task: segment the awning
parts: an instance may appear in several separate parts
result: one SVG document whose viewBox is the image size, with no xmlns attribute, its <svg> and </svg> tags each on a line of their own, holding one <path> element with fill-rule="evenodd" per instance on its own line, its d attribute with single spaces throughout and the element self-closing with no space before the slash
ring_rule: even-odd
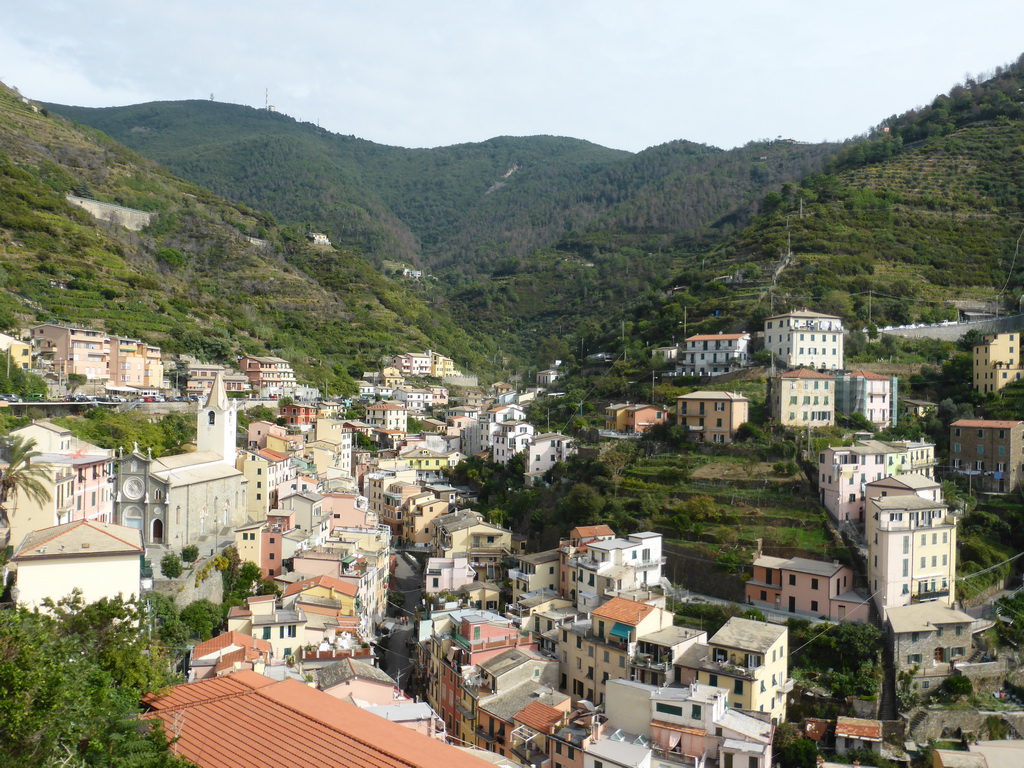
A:
<svg viewBox="0 0 1024 768">
<path fill-rule="evenodd" d="M 622 638 L 624 640 L 628 641 L 632 630 L 631 626 L 616 622 L 610 631 L 611 636 Z"/>
</svg>

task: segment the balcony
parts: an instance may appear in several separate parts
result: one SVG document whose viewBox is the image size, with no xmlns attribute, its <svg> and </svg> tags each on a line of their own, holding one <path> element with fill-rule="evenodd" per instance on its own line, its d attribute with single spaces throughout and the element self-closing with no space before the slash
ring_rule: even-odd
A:
<svg viewBox="0 0 1024 768">
<path fill-rule="evenodd" d="M 511 635 L 503 637 L 482 638 L 475 640 L 471 640 L 465 637 L 456 631 L 452 631 L 452 637 L 454 641 L 467 650 L 472 651 L 479 651 L 491 649 L 506 648 L 514 647 L 516 641 L 515 637 Z"/>
<path fill-rule="evenodd" d="M 632 667 L 664 673 L 669 673 L 672 669 L 673 665 L 670 659 L 659 661 L 651 655 L 647 654 L 641 654 L 630 659 L 630 664 Z"/>
<path fill-rule="evenodd" d="M 780 684 L 775 686 L 776 693 L 782 695 L 790 693 L 794 688 L 795 682 L 793 679 L 789 679 Z"/>
<path fill-rule="evenodd" d="M 732 677 L 736 677 L 748 680 L 754 680 L 756 671 L 759 667 L 747 667 L 736 664 L 729 661 L 713 661 L 710 656 L 706 655 L 696 663 L 701 669 L 716 674 L 723 674 Z"/>
<path fill-rule="evenodd" d="M 934 590 L 919 590 L 916 594 L 912 595 L 912 599 L 916 602 L 925 601 L 929 601 L 948 597 L 950 595 L 950 591 L 948 587 Z"/>
</svg>

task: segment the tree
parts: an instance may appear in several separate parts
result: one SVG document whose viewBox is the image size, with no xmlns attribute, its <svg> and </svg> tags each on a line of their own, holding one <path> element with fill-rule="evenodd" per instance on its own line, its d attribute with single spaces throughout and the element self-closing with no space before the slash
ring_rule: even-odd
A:
<svg viewBox="0 0 1024 768">
<path fill-rule="evenodd" d="M 219 628 L 223 620 L 223 612 L 221 608 L 208 600 L 203 599 L 191 603 L 181 611 L 180 620 L 191 632 L 194 636 L 198 636 L 203 641 L 210 639 Z"/>
<path fill-rule="evenodd" d="M 0 525 L 9 527 L 20 495 L 37 504 L 47 504 L 51 499 L 49 476 L 45 467 L 31 463 L 42 455 L 36 448 L 36 440 L 18 435 L 9 438 L 6 452 L 8 465 L 0 471 Z"/>
<path fill-rule="evenodd" d="M 181 558 L 184 563 L 193 563 L 199 558 L 199 549 L 197 545 L 192 544 L 183 548 L 181 552 Z"/>
<path fill-rule="evenodd" d="M 183 570 L 182 561 L 178 554 L 173 552 L 167 552 L 162 558 L 160 562 L 160 569 L 163 576 L 170 579 L 178 578 L 182 574 Z"/>
</svg>

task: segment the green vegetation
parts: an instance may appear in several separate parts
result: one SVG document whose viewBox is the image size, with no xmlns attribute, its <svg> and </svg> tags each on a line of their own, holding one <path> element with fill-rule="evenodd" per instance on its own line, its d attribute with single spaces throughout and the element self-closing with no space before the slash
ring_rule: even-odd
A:
<svg viewBox="0 0 1024 768">
<path fill-rule="evenodd" d="M 151 421 L 148 416 L 138 411 L 119 411 L 108 408 L 93 408 L 82 417 L 58 417 L 53 422 L 71 430 L 76 437 L 107 449 L 120 449 L 130 453 L 136 444 L 143 451 L 152 450 L 154 457 L 180 452 L 183 445 L 195 440 L 196 424 L 194 415 L 185 413 L 171 413 L 156 421 Z"/>
<path fill-rule="evenodd" d="M 0 612 L 0 687 L 6 693 L 0 699 L 0 741 L 3 745 L 4 764 L 16 768 L 54 765 L 168 767 L 189 765 L 170 754 L 166 734 L 159 728 L 140 728 L 137 716 L 142 695 L 179 680 L 168 673 L 168 656 L 165 646 L 139 629 L 146 615 L 137 603 L 105 599 L 86 606 L 77 594 L 51 605 L 52 615 L 9 609 Z"/>
<path fill-rule="evenodd" d="M 803 619 L 790 619 L 786 622 L 789 629 L 789 639 L 792 676 L 803 683 L 822 687 L 833 696 L 842 698 L 850 696 L 874 698 L 881 678 L 881 669 L 878 656 L 882 641 L 881 632 L 874 625 L 845 622 L 834 624 L 825 623 L 815 625 Z"/>
</svg>

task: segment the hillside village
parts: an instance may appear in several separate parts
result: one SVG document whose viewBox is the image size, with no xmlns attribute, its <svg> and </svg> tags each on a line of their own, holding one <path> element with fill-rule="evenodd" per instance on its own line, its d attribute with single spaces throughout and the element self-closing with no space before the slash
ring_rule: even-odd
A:
<svg viewBox="0 0 1024 768">
<path fill-rule="evenodd" d="M 363 375 L 357 396 L 327 399 L 279 357 L 240 357 L 234 367 L 165 356 L 159 347 L 89 329 L 48 323 L 2 339 L 11 364 L 47 383 L 49 395 L 28 403 L 6 395 L 6 467 L 30 466 L 43 489 L 14 484 L 6 503 L 10 552 L 5 581 L 12 602 L 47 612 L 74 587 L 86 603 L 123 596 L 164 596 L 170 613 L 195 616 L 200 604 L 214 617 L 194 627 L 173 652 L 187 683 L 146 703 L 166 724 L 186 699 L 195 706 L 179 734 L 184 742 L 214 738 L 217 695 L 235 689 L 245 716 L 259 717 L 269 702 L 294 700 L 302 717 L 345 701 L 431 740 L 487 753 L 496 765 L 761 768 L 801 764 L 802 756 L 885 767 L 931 757 L 936 765 L 959 765 L 937 744 L 1019 733 L 1024 724 L 1015 635 L 1019 606 L 1006 590 L 1016 553 L 966 569 L 963 528 L 977 504 L 999 503 L 1017 493 L 1024 470 L 1024 421 L 953 412 L 941 449 L 932 438 L 895 430 L 933 417 L 939 404 L 904 396 L 899 377 L 847 367 L 843 351 L 850 333 L 840 316 L 799 308 L 766 317 L 762 333 L 700 334 L 650 352 L 663 380 L 686 389 L 670 403 L 604 402 L 563 432 L 534 422 L 564 396 L 556 389 L 575 372 L 554 359 L 528 386 L 500 381 L 486 387 L 436 350 L 401 353 Z M 792 547 L 764 533 L 749 546 L 680 521 L 688 515 L 732 514 L 741 526 L 762 511 L 704 494 L 684 493 L 675 523 L 661 509 L 607 523 L 573 506 L 580 470 L 632 449 L 612 492 L 630 494 L 644 462 L 698 459 L 725 495 L 781 481 L 805 508 L 818 510 L 822 547 Z M 34 410 L 82 405 L 160 420 L 172 407 L 194 420 L 195 438 L 185 451 L 160 455 L 136 443 L 107 449 L 80 437 L 81 416 L 33 418 Z M 1020 332 L 974 333 L 968 387 L 987 395 L 1021 380 Z M 571 527 L 539 530 L 509 514 L 518 494 L 535 501 L 566 487 Z M 727 473 L 765 430 L 794 450 L 767 473 L 752 464 L 745 481 Z M 277 750 L 270 733 L 248 733 L 249 749 Z M 487 473 L 498 473 L 500 506 L 488 500 Z M 332 727 L 345 739 L 367 721 Z M 720 584 L 695 589 L 701 570 Z M 396 743 L 415 752 L 417 742 L 403 734 Z"/>
</svg>

